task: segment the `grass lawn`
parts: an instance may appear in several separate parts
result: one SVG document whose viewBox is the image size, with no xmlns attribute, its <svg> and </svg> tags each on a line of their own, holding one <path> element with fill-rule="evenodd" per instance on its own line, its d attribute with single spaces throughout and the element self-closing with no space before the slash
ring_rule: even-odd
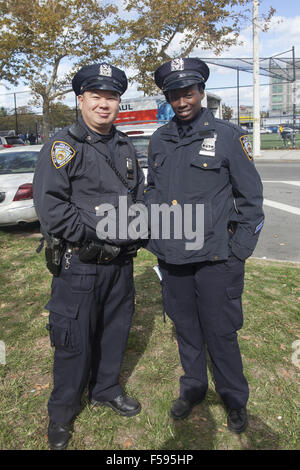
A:
<svg viewBox="0 0 300 470">
<path fill-rule="evenodd" d="M 251 449 L 259 450 L 274 449 L 299 449 L 299 366 L 292 359 L 294 342 L 300 339 L 299 320 L 300 280 L 300 265 L 269 262 L 251 259 L 247 263 L 244 295 L 244 328 L 238 333 L 244 362 L 244 369 L 250 385 L 249 426 L 246 432 L 238 436 L 229 432 L 226 425 L 226 413 L 210 377 L 210 387 L 205 401 L 195 407 L 189 418 L 176 423 L 168 416 L 172 400 L 177 398 L 181 370 L 174 330 L 171 321 L 163 322 L 159 280 L 151 267 L 156 264 L 155 258 L 145 250 L 141 250 L 135 261 L 136 310 L 120 379 L 127 392 L 141 401 L 143 410 L 137 417 L 122 418 L 108 408 L 91 408 L 84 394 L 82 402 L 83 408 L 74 425 L 74 433 L 68 449 L 142 450 Z M 45 267 L 43 251 L 39 256 L 35 252 L 38 240 L 31 232 L 1 230 L 0 235 L 1 262 L 0 307 L 1 324 L 0 339 L 6 344 L 6 364 L 0 365 L 0 449 L 47 449 L 47 403 L 52 384 L 52 351 L 45 326 L 48 321 L 48 313 L 44 307 L 49 297 L 51 277 Z"/>
<path fill-rule="evenodd" d="M 288 142 L 287 147 L 285 147 L 282 139 L 279 133 L 274 133 L 270 134 L 261 134 L 261 149 L 263 150 L 274 149 L 292 149 L 292 144 L 291 140 L 289 141 Z M 300 148 L 300 133 L 296 133 L 295 136 L 295 142 L 296 148 Z M 249 137 L 252 143 L 253 140 L 253 134 L 249 134 Z"/>
</svg>

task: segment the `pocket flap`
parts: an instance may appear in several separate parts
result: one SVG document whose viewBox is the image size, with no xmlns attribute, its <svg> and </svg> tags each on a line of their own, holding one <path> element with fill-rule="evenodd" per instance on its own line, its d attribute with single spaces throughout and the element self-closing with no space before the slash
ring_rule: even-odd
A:
<svg viewBox="0 0 300 470">
<path fill-rule="evenodd" d="M 233 299 L 241 297 L 241 296 L 243 292 L 243 285 L 240 285 L 238 286 L 229 287 L 225 290 L 227 291 L 227 295 L 229 299 Z"/>
<path fill-rule="evenodd" d="M 68 318 L 76 319 L 78 315 L 79 311 L 79 305 L 77 304 L 66 304 L 65 302 L 51 299 L 50 300 L 45 307 L 45 308 L 51 312 L 55 313 Z"/>
<path fill-rule="evenodd" d="M 86 264 L 86 265 L 81 262 L 79 263 L 73 263 L 72 268 L 72 275 L 81 275 L 88 276 L 90 275 L 95 276 L 97 272 L 97 268 L 96 264 Z"/>
<path fill-rule="evenodd" d="M 153 163 L 154 168 L 158 168 L 158 167 L 162 166 L 163 163 L 166 158 L 167 155 L 165 154 L 161 154 L 157 155 L 154 162 Z"/>
<path fill-rule="evenodd" d="M 109 193 L 105 194 L 102 194 L 95 198 L 96 197 L 89 197 L 71 198 L 71 202 L 77 207 L 84 210 L 95 213 L 99 208 L 100 204 L 109 204 L 115 208 L 118 207 L 118 195 L 114 193 L 113 194 Z"/>
<path fill-rule="evenodd" d="M 214 157 L 210 157 L 198 155 L 197 155 L 193 157 L 192 156 L 191 165 L 194 166 L 198 167 L 204 170 L 217 169 L 221 167 L 222 161 Z"/>
</svg>

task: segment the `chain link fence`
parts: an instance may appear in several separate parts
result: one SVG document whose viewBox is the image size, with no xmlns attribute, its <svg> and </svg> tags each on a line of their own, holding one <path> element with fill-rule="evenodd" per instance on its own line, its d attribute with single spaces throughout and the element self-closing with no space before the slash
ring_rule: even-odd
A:
<svg viewBox="0 0 300 470">
<path fill-rule="evenodd" d="M 18 135 L 27 143 L 44 143 L 44 135 L 42 108 L 34 105 L 30 90 L 21 92 L 11 92 L 0 95 L 0 136 L 11 134 Z M 261 149 L 300 148 L 300 105 L 287 107 L 284 112 L 269 113 L 270 91 L 270 85 L 266 84 L 261 87 L 261 103 L 267 103 L 262 106 L 261 115 Z M 246 86 L 241 87 L 207 88 L 207 92 L 221 97 L 223 108 L 223 117 L 231 122 L 242 126 L 251 136 L 253 131 L 252 100 L 252 86 Z M 50 135 L 71 124 L 77 119 L 78 114 L 77 103 L 73 92 L 68 92 L 61 101 L 52 105 L 50 113 Z M 300 89 L 297 96 L 300 104 Z M 28 137 L 31 136 L 31 142 Z"/>
</svg>

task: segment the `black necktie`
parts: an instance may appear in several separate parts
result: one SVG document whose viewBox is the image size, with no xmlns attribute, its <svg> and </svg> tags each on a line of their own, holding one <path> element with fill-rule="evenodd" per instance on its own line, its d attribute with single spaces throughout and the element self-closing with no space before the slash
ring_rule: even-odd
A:
<svg viewBox="0 0 300 470">
<path fill-rule="evenodd" d="M 186 125 L 184 126 L 178 126 L 178 132 L 179 136 L 181 139 L 187 136 L 187 135 L 192 128 L 190 125 Z"/>
</svg>

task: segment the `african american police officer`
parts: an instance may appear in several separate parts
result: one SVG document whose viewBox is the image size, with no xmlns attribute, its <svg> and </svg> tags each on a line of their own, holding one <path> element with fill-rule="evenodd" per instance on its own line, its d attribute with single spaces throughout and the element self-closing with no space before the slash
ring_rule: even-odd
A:
<svg viewBox="0 0 300 470">
<path fill-rule="evenodd" d="M 135 150 L 127 136 L 116 129 L 113 123 L 118 114 L 120 98 L 127 88 L 127 79 L 124 71 L 105 63 L 83 66 L 72 79 L 73 90 L 78 97 L 81 115 L 75 124 L 59 132 L 43 146 L 39 156 L 34 179 L 34 200 L 43 233 L 48 242 L 46 250 L 47 265 L 53 274 L 51 298 L 47 306 L 50 313 L 48 326 L 52 345 L 55 349 L 54 360 L 54 387 L 48 403 L 50 421 L 48 431 L 49 444 L 52 449 L 65 449 L 71 436 L 71 424 L 79 412 L 82 392 L 88 382 L 90 403 L 94 406 L 108 406 L 122 416 L 133 416 L 139 413 L 141 407 L 138 401 L 126 395 L 119 383 L 120 368 L 124 354 L 134 308 L 133 258 L 139 246 L 138 240 L 124 237 L 99 239 L 97 227 L 101 205 L 109 211 L 114 210 L 118 213 L 119 195 L 125 198 L 129 207 L 134 203 L 143 201 L 143 175 L 137 163 Z"/>
<path fill-rule="evenodd" d="M 249 393 L 248 384 L 244 375 L 236 332 L 242 327 L 243 319 L 241 300 L 243 289 L 245 260 L 253 253 L 264 219 L 262 204 L 263 200 L 261 180 L 254 165 L 250 141 L 244 130 L 226 121 L 216 119 L 210 110 L 202 107 L 205 83 L 209 75 L 209 67 L 198 58 L 180 58 L 164 63 L 155 71 L 155 81 L 173 108 L 175 115 L 169 123 L 159 128 L 152 136 L 149 148 L 148 186 L 146 200 L 148 206 L 166 204 L 174 209 L 170 237 L 152 236 L 147 248 L 157 256 L 162 277 L 162 291 L 165 311 L 175 324 L 180 357 L 184 373 L 180 380 L 180 394 L 171 407 L 171 416 L 175 419 L 182 419 L 188 416 L 194 406 L 204 398 L 208 388 L 206 346 L 210 357 L 216 389 L 227 408 L 228 428 L 234 432 L 242 432 L 247 426 L 246 406 Z M 189 217 L 200 234 L 194 245 L 184 231 L 182 237 L 171 233 L 181 227 L 181 222 L 175 227 L 176 209 L 180 207 L 182 217 Z M 190 211 L 184 211 L 189 206 Z"/>
</svg>

